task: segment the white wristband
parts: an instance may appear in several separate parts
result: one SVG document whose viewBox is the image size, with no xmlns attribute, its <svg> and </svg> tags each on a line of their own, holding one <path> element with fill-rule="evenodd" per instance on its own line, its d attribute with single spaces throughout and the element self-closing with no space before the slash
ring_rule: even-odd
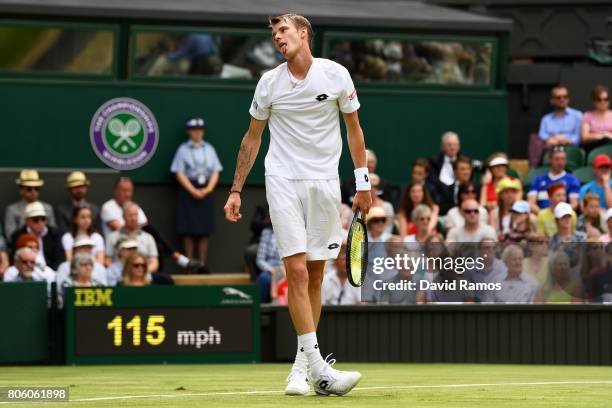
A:
<svg viewBox="0 0 612 408">
<path fill-rule="evenodd" d="M 354 170 L 355 179 L 356 181 L 356 191 L 371 191 L 371 186 L 367 166 L 362 168 L 358 168 Z"/>
</svg>

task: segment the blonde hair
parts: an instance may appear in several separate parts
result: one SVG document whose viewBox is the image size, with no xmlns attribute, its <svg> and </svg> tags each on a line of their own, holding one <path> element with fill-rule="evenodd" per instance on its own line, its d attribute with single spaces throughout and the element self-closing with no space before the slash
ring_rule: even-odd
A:
<svg viewBox="0 0 612 408">
<path fill-rule="evenodd" d="M 299 30 L 306 28 L 307 34 L 307 41 L 311 50 L 312 48 L 312 42 L 314 34 L 311 24 L 308 19 L 301 15 L 293 13 L 286 13 L 286 14 L 275 16 L 269 16 L 268 19 L 269 24 L 268 28 L 273 28 L 273 26 L 283 21 L 292 23 L 295 27 Z"/>
</svg>

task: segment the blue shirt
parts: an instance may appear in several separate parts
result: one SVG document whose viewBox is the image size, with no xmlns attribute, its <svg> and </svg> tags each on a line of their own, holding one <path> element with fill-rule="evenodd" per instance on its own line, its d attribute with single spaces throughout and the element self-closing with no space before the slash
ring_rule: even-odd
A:
<svg viewBox="0 0 612 408">
<path fill-rule="evenodd" d="M 213 38 L 207 34 L 190 34 L 184 38 L 179 47 L 176 51 L 167 54 L 167 58 L 172 61 L 183 59 L 192 59 L 201 56 L 212 55 L 217 54 L 217 47 Z"/>
<path fill-rule="evenodd" d="M 597 184 L 596 180 L 592 180 L 592 181 L 584 185 L 580 190 L 580 201 L 584 200 L 584 196 L 588 193 L 597 194 L 600 198 L 600 207 L 605 209 L 607 207 L 606 203 L 605 194 L 603 187 Z M 609 183 L 612 189 L 612 179 Z"/>
<path fill-rule="evenodd" d="M 551 207 L 547 191 L 550 186 L 556 184 L 561 184 L 565 185 L 566 190 L 568 197 L 579 197 L 580 189 L 580 182 L 576 177 L 564 171 L 557 176 L 553 176 L 551 172 L 537 176 L 532 183 L 528 195 L 531 196 L 535 195 L 537 198 L 537 206 L 542 209 Z"/>
<path fill-rule="evenodd" d="M 203 141 L 196 145 L 191 140 L 181 144 L 175 154 L 170 170 L 174 173 L 180 172 L 185 174 L 191 180 L 197 180 L 201 174 L 208 180 L 214 172 L 219 172 L 223 170 L 222 166 L 214 148 L 211 144 Z"/>
<path fill-rule="evenodd" d="M 557 116 L 554 111 L 547 114 L 542 118 L 539 131 L 539 138 L 545 141 L 555 134 L 564 134 L 567 138 L 571 140 L 572 144 L 576 145 L 580 145 L 580 134 L 583 112 L 567 107 L 564 116 Z"/>
</svg>

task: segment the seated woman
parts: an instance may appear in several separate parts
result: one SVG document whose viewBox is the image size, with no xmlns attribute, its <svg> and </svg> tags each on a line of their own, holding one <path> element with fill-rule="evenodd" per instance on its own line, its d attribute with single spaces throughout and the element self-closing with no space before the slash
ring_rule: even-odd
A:
<svg viewBox="0 0 612 408">
<path fill-rule="evenodd" d="M 502 237 L 506 234 L 510 232 L 510 222 L 511 214 L 510 210 L 514 202 L 521 199 L 521 184 L 519 180 L 506 177 L 499 182 L 496 189 L 498 203 L 497 207 L 490 212 L 489 217 L 489 225 L 495 228 L 498 237 Z"/>
<path fill-rule="evenodd" d="M 382 207 L 387 217 L 387 221 L 385 227 L 385 232 L 391 233 L 393 229 L 393 221 L 395 216 L 395 212 L 393 206 L 390 202 L 386 201 L 381 198 L 382 191 L 378 189 L 380 182 L 380 177 L 376 174 L 370 174 L 372 204 L 372 206 Z"/>
<path fill-rule="evenodd" d="M 608 234 L 608 228 L 605 219 L 605 211 L 600 206 L 600 198 L 598 195 L 591 193 L 586 193 L 582 202 L 582 210 L 583 212 L 578 218 L 576 230 L 586 233 L 587 237 L 600 239 L 598 238 L 603 234 Z"/>
<path fill-rule="evenodd" d="M 513 180 L 516 179 L 508 175 L 507 172 L 509 166 L 509 162 L 506 153 L 498 152 L 491 155 L 487 160 L 487 166 L 488 168 L 482 180 L 482 187 L 480 193 L 480 205 L 485 207 L 490 212 L 498 206 L 498 200 L 496 190 L 499 182 L 503 179 L 507 177 Z"/>
<path fill-rule="evenodd" d="M 402 237 L 416 233 L 416 226 L 410 220 L 413 209 L 419 204 L 423 204 L 429 207 L 432 212 L 428 228 L 430 232 L 434 232 L 438 223 L 439 207 L 438 205 L 434 203 L 426 188 L 421 184 L 410 184 L 407 188 L 401 201 L 399 210 L 397 215 L 399 234 Z"/>
<path fill-rule="evenodd" d="M 612 143 L 612 112 L 609 108 L 610 103 L 608 90 L 605 86 L 597 85 L 592 89 L 592 98 L 594 107 L 593 111 L 585 112 L 582 119 L 581 136 L 582 144 L 587 152 L 595 148 L 603 145 Z"/>
<path fill-rule="evenodd" d="M 92 216 L 92 209 L 88 207 L 77 207 L 73 213 L 70 231 L 65 233 L 62 237 L 62 243 L 66 256 L 66 260 L 70 261 L 72 256 L 72 251 L 75 240 L 77 236 L 87 236 L 94 244 L 93 254 L 98 263 L 103 264 L 104 262 L 104 250 L 105 246 L 103 237 L 99 233 L 95 231 Z"/>
<path fill-rule="evenodd" d="M 149 286 L 152 280 L 150 273 L 148 271 L 148 261 L 146 257 L 140 254 L 136 253 L 127 258 L 122 273 L 123 278 L 122 283 L 123 286 Z"/>
<path fill-rule="evenodd" d="M 543 299 L 545 303 L 583 303 L 583 299 L 584 295 L 582 286 L 579 279 L 572 276 L 570 263 L 570 259 L 566 252 L 562 250 L 553 253 L 550 258 L 549 263 L 549 269 L 548 278 L 542 289 L 543 295 Z"/>
<path fill-rule="evenodd" d="M 432 215 L 432 210 L 428 206 L 421 204 L 416 206 L 412 212 L 411 217 L 412 223 L 415 225 L 416 229 L 415 233 L 404 237 L 403 241 L 407 243 L 417 243 L 422 244 L 426 242 L 431 235 L 430 224 L 431 219 Z"/>
<path fill-rule="evenodd" d="M 510 209 L 510 218 L 509 231 L 504 234 L 503 235 L 500 241 L 504 243 L 522 243 L 526 241 L 529 234 L 535 229 L 532 223 L 531 216 L 531 210 L 528 202 L 523 200 L 516 200 Z"/>
</svg>

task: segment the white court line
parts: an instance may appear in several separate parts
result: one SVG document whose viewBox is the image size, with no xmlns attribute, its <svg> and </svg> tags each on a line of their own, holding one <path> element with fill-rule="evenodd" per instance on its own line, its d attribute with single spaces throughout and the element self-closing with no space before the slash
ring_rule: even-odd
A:
<svg viewBox="0 0 612 408">
<path fill-rule="evenodd" d="M 453 384 L 425 385 L 409 385 L 361 387 L 356 388 L 352 391 L 362 391 L 388 389 L 407 389 L 456 388 L 495 387 L 533 385 L 595 385 L 608 384 L 612 385 L 612 381 L 592 381 L 579 380 L 575 381 L 525 382 L 489 383 Z M 69 402 L 83 402 L 136 399 L 151 398 L 181 398 L 197 397 L 220 396 L 254 395 L 277 394 L 285 392 L 281 390 L 255 390 L 253 391 L 219 392 L 201 393 L 169 394 L 134 395 L 110 397 L 105 397 L 83 398 L 70 400 Z M 0 404 L 10 404 L 19 402 L 0 402 Z"/>
</svg>

